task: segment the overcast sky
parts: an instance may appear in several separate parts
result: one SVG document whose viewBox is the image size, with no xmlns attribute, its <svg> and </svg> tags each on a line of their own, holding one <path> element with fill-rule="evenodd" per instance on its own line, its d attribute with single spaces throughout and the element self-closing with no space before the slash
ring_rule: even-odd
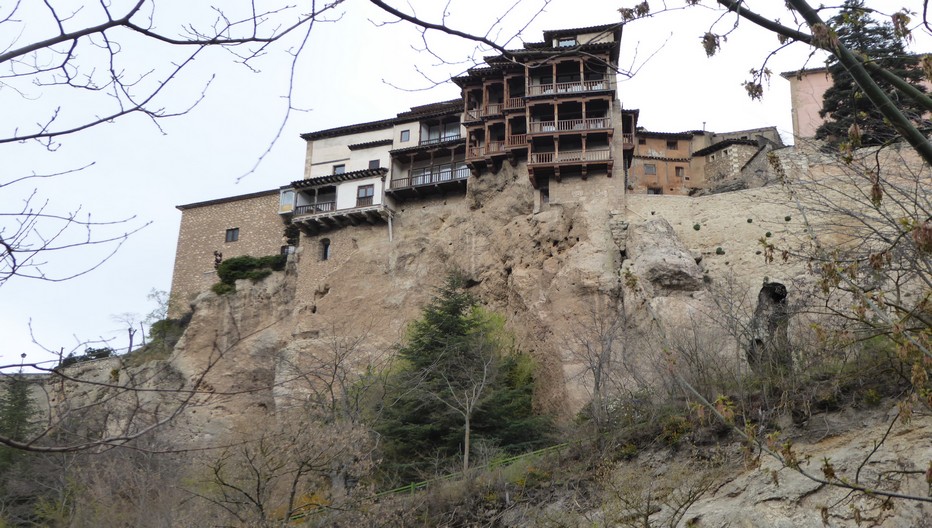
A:
<svg viewBox="0 0 932 528">
<path fill-rule="evenodd" d="M 113 257 L 93 272 L 62 283 L 13 278 L 0 287 L 0 364 L 18 364 L 22 352 L 29 362 L 49 357 L 30 338 L 29 322 L 36 340 L 48 349 L 83 352 L 85 340 L 104 339 L 114 348 L 126 347 L 125 327 L 113 317 L 123 313 L 146 314 L 156 306 L 145 298 L 151 289 L 169 290 L 180 215 L 176 205 L 275 188 L 302 177 L 304 146 L 299 133 L 390 117 L 412 106 L 459 97 L 457 86 L 443 81 L 469 67 L 474 45 L 439 33 L 428 36 L 431 49 L 448 63 L 421 50 L 421 34 L 406 24 L 379 25 L 372 22 L 391 20 L 363 0 L 348 0 L 333 14 L 337 21 L 317 24 L 297 62 L 293 104 L 306 111 L 292 113 L 273 149 L 253 173 L 252 168 L 273 139 L 285 115 L 291 57 L 280 46 L 272 49 L 250 70 L 234 62 L 235 57 L 218 49 L 203 55 L 162 100 L 167 107 L 180 110 L 195 101 L 213 75 L 202 101 L 187 114 L 161 122 L 161 130 L 142 116 L 132 116 L 63 139 L 54 153 L 32 144 L 0 145 L 0 183 L 33 173 L 43 174 L 94 164 L 83 171 L 0 189 L 4 212 L 18 208 L 35 187 L 37 201 L 49 200 L 49 210 L 90 212 L 96 220 L 132 219 L 113 228 L 115 233 L 146 226 L 127 241 Z M 740 84 L 777 44 L 776 37 L 744 23 L 723 43 L 720 55 L 707 59 L 699 40 L 717 15 L 708 9 L 691 9 L 627 25 L 622 39 L 621 68 L 637 67 L 637 76 L 618 85 L 623 107 L 640 109 L 640 125 L 657 132 L 702 129 L 725 131 L 774 125 L 791 142 L 789 83 L 776 74 L 805 66 L 809 50 L 800 44 L 771 60 L 773 77 L 762 101 L 750 101 Z M 601 0 L 554 0 L 519 36 L 515 35 L 542 3 L 525 0 L 488 36 L 510 47 L 541 40 L 541 30 L 597 25 L 619 21 L 618 4 Z M 81 93 L 49 95 L 38 89 L 24 95 L 0 85 L 0 123 L 34 123 L 44 118 L 32 105 L 38 100 L 50 107 L 81 108 L 88 104 Z M 504 9 L 501 1 L 455 0 L 447 8 L 449 26 L 483 34 Z M 64 273 L 101 258 L 103 248 L 48 256 L 49 270 Z M 422 18 L 438 20 L 443 3 L 428 0 L 413 2 Z M 156 63 L 164 57 L 126 37 L 124 48 Z M 188 3 L 159 4 L 172 15 L 184 17 Z M 820 67 L 820 57 L 808 63 Z M 418 69 L 439 83 L 432 84 Z"/>
</svg>

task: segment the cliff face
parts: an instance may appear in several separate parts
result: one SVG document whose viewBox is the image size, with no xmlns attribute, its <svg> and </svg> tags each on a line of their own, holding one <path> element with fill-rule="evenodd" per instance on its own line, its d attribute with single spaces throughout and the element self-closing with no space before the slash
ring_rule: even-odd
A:
<svg viewBox="0 0 932 528">
<path fill-rule="evenodd" d="M 286 272 L 256 284 L 240 281 L 237 294 L 219 297 L 205 292 L 194 304 L 194 317 L 172 360 L 176 368 L 192 377 L 216 360 L 205 381 L 219 393 L 239 392 L 233 413 L 226 395 L 201 412 L 206 434 L 238 420 L 232 415 L 271 411 L 300 401 L 308 395 L 294 378 L 319 364 L 322 352 L 333 348 L 336 341 L 354 341 L 354 360 L 361 365 L 384 359 L 403 338 L 405 330 L 449 270 L 464 271 L 475 295 L 491 309 L 504 315 L 517 337 L 518 346 L 534 355 L 539 365 L 539 408 L 569 417 L 588 400 L 586 365 L 573 355 L 570 346 L 592 319 L 624 314 L 628 334 L 658 318 L 672 325 L 696 324 L 695 317 L 710 310 L 708 285 L 735 276 L 743 294 L 759 286 L 764 276 L 788 280 L 801 269 L 780 261 L 764 265 L 757 240 L 770 228 L 782 243 L 792 243 L 799 224 L 782 220 L 790 211 L 778 187 L 697 198 L 625 196 L 623 178 L 596 174 L 584 180 L 577 176 L 550 182 L 548 201 L 531 187 L 525 167 L 505 165 L 499 172 L 470 180 L 468 193 L 399 203 L 393 224 L 352 226 L 311 237 L 303 236 Z M 323 261 L 319 247 L 325 237 L 330 245 L 329 258 Z M 647 350 L 629 360 L 647 362 L 655 353 Z M 715 252 L 720 246 L 727 248 L 724 256 Z"/>
</svg>

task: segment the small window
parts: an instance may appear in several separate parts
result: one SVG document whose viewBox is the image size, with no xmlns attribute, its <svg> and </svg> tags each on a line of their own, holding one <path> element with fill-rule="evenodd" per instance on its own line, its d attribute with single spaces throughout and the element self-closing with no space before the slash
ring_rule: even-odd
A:
<svg viewBox="0 0 932 528">
<path fill-rule="evenodd" d="M 667 150 L 678 150 L 678 141 L 676 140 L 667 140 L 666 142 L 666 146 Z"/>
<path fill-rule="evenodd" d="M 558 39 L 557 43 L 557 47 L 572 47 L 577 45 L 577 41 L 575 37 L 564 37 Z"/>
<path fill-rule="evenodd" d="M 683 167 L 675 167 L 675 176 L 679 178 L 681 178 L 685 177 L 685 168 Z"/>
<path fill-rule="evenodd" d="M 344 174 L 345 172 L 345 166 L 344 164 L 340 164 L 338 165 L 334 165 L 333 168 L 333 174 L 337 175 L 338 174 Z"/>
<path fill-rule="evenodd" d="M 225 238 L 225 242 L 229 243 L 238 241 L 239 233 L 239 228 L 232 228 L 226 230 Z"/>
<path fill-rule="evenodd" d="M 293 190 L 284 190 L 280 192 L 280 204 L 279 213 L 285 213 L 290 212 L 294 210 L 294 205 L 295 195 Z"/>
<path fill-rule="evenodd" d="M 357 188 L 357 207 L 369 206 L 373 204 L 374 188 L 374 183 L 369 185 L 362 185 Z"/>
<path fill-rule="evenodd" d="M 400 142 L 406 142 L 410 141 L 410 130 L 402 130 L 400 134 Z"/>
<path fill-rule="evenodd" d="M 331 241 L 327 238 L 325 238 L 320 241 L 320 260 L 323 261 L 329 260 L 331 255 Z"/>
<path fill-rule="evenodd" d="M 368 168 L 371 169 L 379 169 L 380 167 L 380 160 L 370 160 L 368 164 Z"/>
<path fill-rule="evenodd" d="M 646 139 L 644 138 L 638 138 L 638 144 L 641 145 L 646 145 Z"/>
<path fill-rule="evenodd" d="M 654 164 L 645 164 L 644 167 L 644 174 L 647 175 L 656 175 L 656 165 Z"/>
<path fill-rule="evenodd" d="M 647 192 L 648 195 L 661 195 L 664 193 L 663 192 L 662 188 L 654 187 L 648 187 Z"/>
</svg>

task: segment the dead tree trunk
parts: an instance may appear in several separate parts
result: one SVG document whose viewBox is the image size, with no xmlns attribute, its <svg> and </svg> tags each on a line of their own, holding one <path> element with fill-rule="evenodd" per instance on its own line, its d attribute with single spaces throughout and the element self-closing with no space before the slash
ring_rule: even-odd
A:
<svg viewBox="0 0 932 528">
<path fill-rule="evenodd" d="M 759 375 L 765 375 L 777 372 L 789 372 L 792 368 L 792 356 L 787 335 L 787 330 L 789 317 L 786 303 L 787 291 L 783 284 L 774 282 L 766 282 L 762 287 L 758 296 L 758 303 L 751 321 L 751 335 L 746 353 L 748 362 L 753 372 Z"/>
</svg>

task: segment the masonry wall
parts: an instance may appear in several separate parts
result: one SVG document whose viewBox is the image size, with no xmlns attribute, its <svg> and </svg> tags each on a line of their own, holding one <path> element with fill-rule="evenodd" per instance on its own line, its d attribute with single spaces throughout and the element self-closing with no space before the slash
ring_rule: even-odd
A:
<svg viewBox="0 0 932 528">
<path fill-rule="evenodd" d="M 214 251 L 222 252 L 224 259 L 243 255 L 260 256 L 278 254 L 281 250 L 284 226 L 278 211 L 279 194 L 276 190 L 263 195 L 225 201 L 206 202 L 200 206 L 192 206 L 183 208 L 172 280 L 172 303 L 171 316 L 177 316 L 186 311 L 191 300 L 217 281 L 214 265 Z M 226 242 L 227 229 L 239 228 L 238 241 Z"/>
<path fill-rule="evenodd" d="M 750 145 L 739 145 L 735 144 L 705 156 L 706 162 L 704 169 L 704 179 L 706 183 L 715 183 L 735 176 L 739 174 L 742 168 L 754 155 L 758 151 L 759 147 Z"/>
</svg>

